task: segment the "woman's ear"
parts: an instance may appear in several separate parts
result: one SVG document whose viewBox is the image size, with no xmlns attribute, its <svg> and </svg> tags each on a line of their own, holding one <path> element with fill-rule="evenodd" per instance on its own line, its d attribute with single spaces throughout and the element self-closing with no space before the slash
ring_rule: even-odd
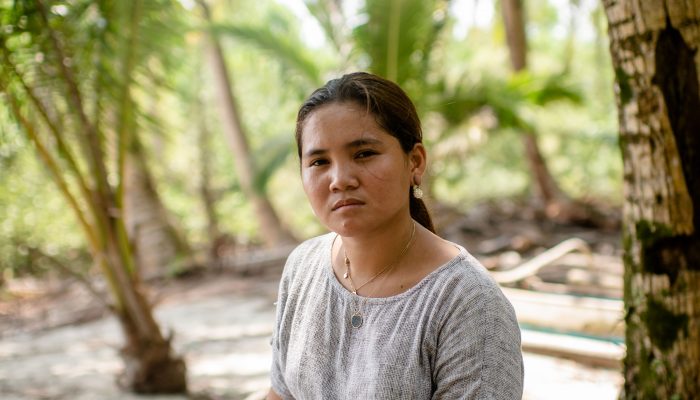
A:
<svg viewBox="0 0 700 400">
<path fill-rule="evenodd" d="M 408 155 L 410 168 L 413 181 L 412 183 L 419 185 L 421 184 L 422 177 L 424 173 L 427 166 L 427 156 L 425 148 L 422 143 L 416 143 L 413 148 Z"/>
</svg>

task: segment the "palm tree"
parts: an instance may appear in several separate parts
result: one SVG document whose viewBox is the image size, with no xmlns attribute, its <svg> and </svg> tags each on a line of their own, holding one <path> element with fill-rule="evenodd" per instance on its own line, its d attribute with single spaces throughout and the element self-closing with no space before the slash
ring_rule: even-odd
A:
<svg viewBox="0 0 700 400">
<path fill-rule="evenodd" d="M 430 75 L 432 49 L 438 40 L 447 19 L 447 8 L 449 1 L 443 0 L 432 1 L 410 0 L 388 2 L 375 0 L 367 1 L 365 9 L 367 23 L 353 29 L 348 23 L 339 0 L 309 0 L 304 3 L 322 27 L 327 38 L 332 46 L 332 62 L 310 49 L 290 32 L 269 30 L 266 26 L 219 24 L 215 26 L 216 31 L 252 43 L 263 51 L 270 53 L 291 72 L 301 77 L 299 92 L 304 94 L 323 83 L 322 77 L 332 69 L 337 73 L 347 69 L 362 68 L 396 81 L 420 104 L 427 102 L 432 85 L 426 76 Z"/>
<path fill-rule="evenodd" d="M 523 105 L 536 106 L 559 100 L 580 101 L 580 96 L 566 82 L 566 76 L 539 77 L 523 74 L 504 80 L 486 79 L 464 86 L 468 80 L 465 71 L 460 79 L 451 81 L 441 71 L 441 61 L 434 50 L 440 47 L 445 38 L 441 36 L 448 19 L 449 0 L 422 1 L 418 0 L 392 1 L 366 0 L 364 12 L 366 22 L 356 28 L 353 33 L 356 51 L 368 57 L 367 69 L 395 81 L 405 88 L 424 112 L 436 112 L 443 117 L 445 125 L 439 138 L 445 138 L 470 117 L 484 108 L 492 109 L 499 122 L 499 128 L 522 129 L 526 156 L 533 178 L 533 185 L 539 198 L 547 205 L 549 210 L 561 209 L 560 204 L 568 199 L 560 189 L 551 174 L 534 136 L 534 126 L 521 117 Z M 522 14 L 507 18 L 508 44 L 517 70 L 524 68 L 526 52 Z M 510 2 L 504 1 L 504 7 Z"/>
<path fill-rule="evenodd" d="M 147 279 L 164 275 L 165 266 L 171 272 L 180 268 L 191 262 L 192 251 L 184 235 L 180 230 L 161 200 L 156 187 L 156 183 L 148 167 L 146 150 L 135 135 L 132 139 L 132 144 L 127 150 L 127 156 L 125 163 L 124 215 L 127 232 L 133 247 L 133 251 L 141 276 Z"/>
<path fill-rule="evenodd" d="M 561 189 L 552 175 L 545 158 L 540 149 L 535 131 L 530 126 L 529 129 L 521 129 L 526 158 L 531 172 L 533 185 L 538 199 L 547 216 L 553 218 L 564 221 L 586 218 L 587 211 L 579 204 L 570 199 Z M 501 0 L 501 7 L 512 69 L 517 74 L 526 71 L 527 65 L 527 40 L 525 28 L 524 0 Z"/>
<path fill-rule="evenodd" d="M 269 245 L 283 245 L 290 244 L 296 241 L 292 234 L 284 227 L 276 211 L 266 195 L 264 188 L 256 184 L 260 171 L 256 165 L 251 154 L 246 131 L 233 91 L 233 78 L 228 68 L 217 32 L 213 27 L 213 20 L 211 12 L 205 0 L 198 0 L 205 20 L 209 25 L 208 36 L 209 55 L 213 72 L 213 76 L 220 101 L 220 111 L 224 132 L 233 154 L 237 174 L 241 188 L 254 208 L 263 240 Z"/>
<path fill-rule="evenodd" d="M 186 392 L 186 365 L 172 350 L 170 337 L 163 335 L 153 315 L 151 306 L 142 292 L 139 270 L 124 219 L 129 148 L 134 145 L 141 117 L 138 96 L 139 79 L 148 79 L 155 65 L 163 65 L 167 60 L 162 54 L 163 41 L 144 42 L 143 37 L 168 40 L 177 25 L 179 9 L 172 2 L 155 0 L 120 2 L 87 0 L 51 5 L 42 0 L 14 2 L 12 7 L 1 10 L 3 29 L 0 38 L 0 88 L 13 117 L 33 144 L 82 228 L 95 263 L 101 270 L 112 295 L 111 309 L 119 319 L 126 341 L 121 353 L 126 363 L 121 383 L 133 391 L 147 393 Z"/>
<path fill-rule="evenodd" d="M 499 128 L 518 129 L 533 133 L 534 127 L 523 115 L 526 107 L 537 107 L 553 101 L 579 101 L 581 96 L 567 84 L 565 75 L 541 77 L 523 73 L 506 79 L 486 78 L 479 80 L 470 79 L 466 68 L 455 77 L 446 73 L 440 51 L 448 39 L 444 31 L 449 22 L 449 0 L 366 0 L 361 11 L 362 23 L 354 27 L 350 26 L 339 0 L 305 0 L 306 7 L 319 23 L 332 47 L 336 61 L 335 74 L 348 69 L 364 69 L 393 80 L 406 90 L 424 117 L 428 114 L 437 114 L 442 117 L 441 133 L 431 140 L 443 140 L 456 132 L 469 118 L 485 109 L 490 109 L 499 121 Z M 243 26 L 219 25 L 221 32 L 252 43 L 275 56 L 289 69 L 306 78 L 306 92 L 320 84 L 317 71 L 327 71 L 334 69 L 327 66 L 310 67 L 309 51 L 302 42 L 291 43 L 290 35 L 284 32 L 276 35 L 265 27 L 248 25 Z M 552 177 L 531 135 L 524 135 L 533 177 L 533 184 L 540 195 L 558 199 L 561 192 Z M 426 191 L 430 193 L 432 180 L 429 176 L 426 180 Z"/>
</svg>

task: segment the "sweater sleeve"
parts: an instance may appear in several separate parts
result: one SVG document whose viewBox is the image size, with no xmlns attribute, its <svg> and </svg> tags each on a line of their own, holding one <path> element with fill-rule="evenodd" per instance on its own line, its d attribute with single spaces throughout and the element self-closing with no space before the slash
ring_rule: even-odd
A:
<svg viewBox="0 0 700 400">
<path fill-rule="evenodd" d="M 522 399 L 524 373 L 519 326 L 512 306 L 494 282 L 475 286 L 472 293 L 457 294 L 449 305 L 438 331 L 436 356 L 433 374 L 434 390 L 433 399 L 506 400 Z"/>
<path fill-rule="evenodd" d="M 281 334 L 285 318 L 285 314 L 289 293 L 289 286 L 291 271 L 293 267 L 293 259 L 296 252 L 293 252 L 288 258 L 284 268 L 284 272 L 280 281 L 276 306 L 276 317 L 271 340 L 272 352 L 272 363 L 270 376 L 272 389 L 283 399 L 291 399 L 293 398 L 286 385 L 284 376 L 288 337 L 286 338 Z"/>
</svg>

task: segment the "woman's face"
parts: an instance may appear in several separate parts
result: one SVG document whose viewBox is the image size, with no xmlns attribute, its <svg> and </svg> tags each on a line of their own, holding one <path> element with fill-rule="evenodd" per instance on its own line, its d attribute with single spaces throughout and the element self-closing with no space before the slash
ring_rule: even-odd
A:
<svg viewBox="0 0 700 400">
<path fill-rule="evenodd" d="M 353 103 L 345 102 L 325 105 L 313 111 L 304 122 L 301 138 L 301 172 L 303 186 L 315 214 L 327 228 L 344 236 L 353 236 L 378 230 L 406 218 L 409 214 L 409 189 L 415 179 L 419 182 L 425 167 L 425 149 L 418 143 L 408 155 L 403 151 L 398 140 L 382 129 L 364 107 Z"/>
</svg>

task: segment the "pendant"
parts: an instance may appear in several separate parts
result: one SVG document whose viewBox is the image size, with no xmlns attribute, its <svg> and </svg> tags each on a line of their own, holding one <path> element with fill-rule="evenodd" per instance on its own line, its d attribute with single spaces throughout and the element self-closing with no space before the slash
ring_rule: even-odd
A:
<svg viewBox="0 0 700 400">
<path fill-rule="evenodd" d="M 361 327 L 363 323 L 363 319 L 361 315 L 357 312 L 351 316 L 351 324 L 353 328 L 357 328 L 356 329 Z"/>
<path fill-rule="evenodd" d="M 345 280 L 346 279 L 347 279 L 349 275 L 347 271 L 346 271 L 343 276 Z"/>
</svg>

